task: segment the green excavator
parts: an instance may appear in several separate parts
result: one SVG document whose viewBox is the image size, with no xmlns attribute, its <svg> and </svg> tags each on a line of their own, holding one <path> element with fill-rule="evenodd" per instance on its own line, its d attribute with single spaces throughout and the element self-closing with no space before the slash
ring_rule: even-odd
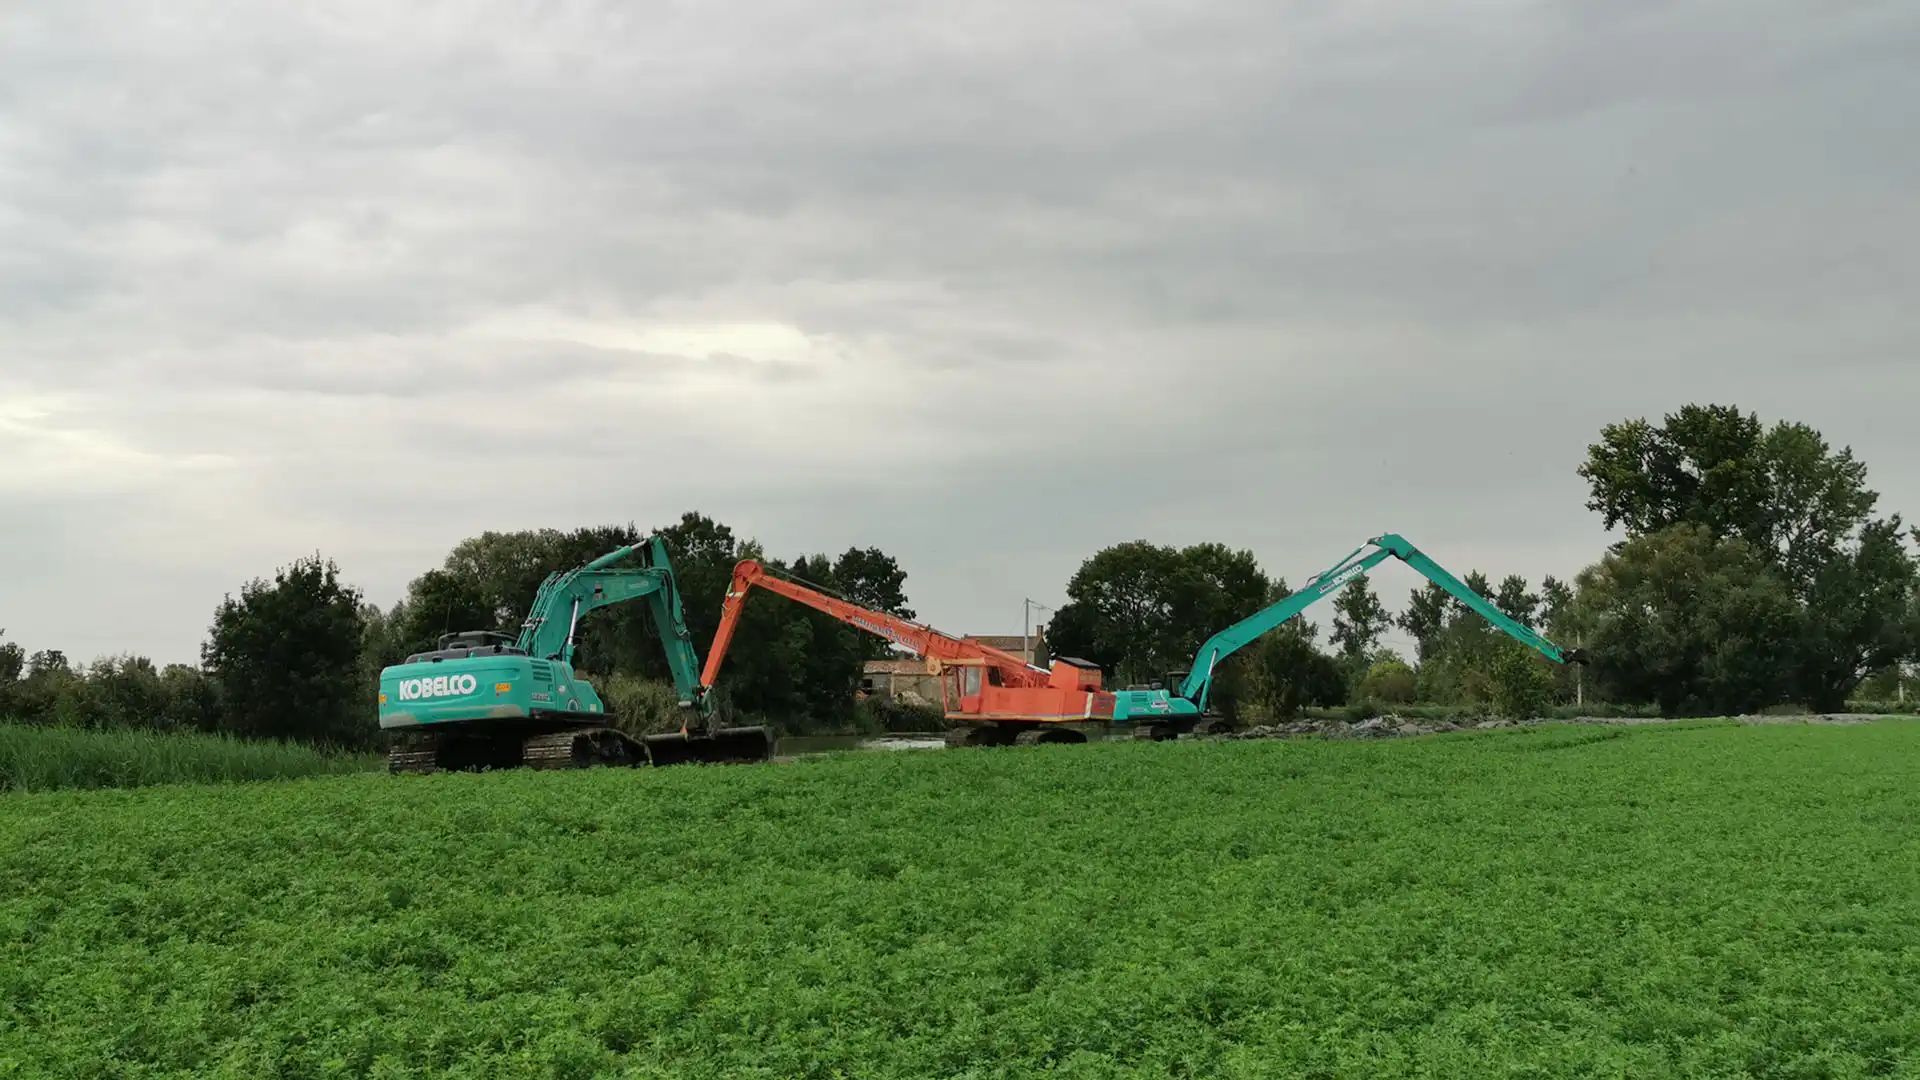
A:
<svg viewBox="0 0 1920 1080">
<path fill-rule="evenodd" d="M 772 757 L 773 739 L 765 727 L 721 728 L 700 679 L 698 658 L 684 619 L 680 593 L 664 542 L 655 536 L 650 543 L 622 547 L 575 569 L 551 574 L 543 583 L 516 639 L 490 631 L 469 631 L 441 636 L 435 649 L 412 655 L 380 673 L 379 727 L 393 733 L 388 770 L 396 774 L 528 767 L 538 769 L 766 761 Z M 678 692 L 684 719 L 679 732 L 636 736 L 623 731 L 596 691 L 572 666 L 580 619 L 598 607 L 646 599 Z M 615 565 L 639 555 L 640 566 Z"/>
<path fill-rule="evenodd" d="M 1196 730 L 1206 734 L 1228 731 L 1231 726 L 1209 710 L 1209 696 L 1217 664 L 1389 558 L 1398 559 L 1438 585 L 1499 630 L 1557 664 L 1590 662 L 1584 650 L 1560 646 L 1526 625 L 1510 617 L 1400 535 L 1388 533 L 1373 538 L 1338 563 L 1309 580 L 1301 590 L 1215 634 L 1200 647 L 1188 671 L 1170 674 L 1164 685 L 1115 691 L 1114 724 L 1131 724 L 1136 738 L 1166 741 Z"/>
</svg>

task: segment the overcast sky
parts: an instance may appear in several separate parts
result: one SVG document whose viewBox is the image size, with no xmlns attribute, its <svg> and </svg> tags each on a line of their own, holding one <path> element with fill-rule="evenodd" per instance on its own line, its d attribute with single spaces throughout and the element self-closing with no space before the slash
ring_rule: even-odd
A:
<svg viewBox="0 0 1920 1080">
<path fill-rule="evenodd" d="M 63 0 L 0 7 L 0 622 L 25 647 L 192 662 L 222 594 L 317 549 L 384 607 L 460 540 L 483 530 L 670 521 L 699 508 L 785 555 L 874 544 L 900 557 L 921 615 L 956 633 L 1019 632 L 1023 597 L 1057 605 L 1080 559 L 1118 540 L 1225 541 L 1297 583 L 1381 531 L 1402 532 L 1454 571 L 1573 575 L 1607 542 L 1575 470 L 1602 424 L 1709 400 L 1812 423 L 1865 457 L 1885 507 L 1920 516 L 1920 6 L 1891 2 L 1560 3 L 1279 0 L 557 2 L 110 3 Z M 1395 608 L 1421 579 L 1389 563 L 1372 580 Z"/>
</svg>

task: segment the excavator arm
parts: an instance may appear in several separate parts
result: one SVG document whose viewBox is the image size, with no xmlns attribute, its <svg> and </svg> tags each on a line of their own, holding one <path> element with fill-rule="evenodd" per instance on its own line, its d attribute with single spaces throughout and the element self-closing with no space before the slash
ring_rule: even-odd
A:
<svg viewBox="0 0 1920 1080">
<path fill-rule="evenodd" d="M 918 655 L 944 661 L 979 661 L 999 671 L 1003 686 L 1046 686 L 1051 673 L 1028 664 L 1019 657 L 971 639 L 957 638 L 908 619 L 868 609 L 782 577 L 754 559 L 739 561 L 723 603 L 722 616 L 699 682 L 702 694 L 710 691 L 727 654 L 750 589 L 757 587 L 811 607 L 847 624 L 903 646 Z"/>
<path fill-rule="evenodd" d="M 1275 604 L 1215 634 L 1202 645 L 1177 694 L 1204 711 L 1214 672 L 1221 661 L 1389 558 L 1398 558 L 1461 601 L 1498 629 L 1557 663 L 1587 663 L 1583 651 L 1564 649 L 1503 612 L 1396 533 L 1376 537 L 1332 567 L 1311 579 L 1304 588 Z"/>
<path fill-rule="evenodd" d="M 579 568 L 553 574 L 543 584 L 521 630 L 516 646 L 532 656 L 572 663 L 579 619 L 599 607 L 645 598 L 662 641 L 668 664 L 683 706 L 696 706 L 706 712 L 706 699 L 700 688 L 697 654 L 685 622 L 681 598 L 663 541 L 656 536 L 649 545 L 632 545 L 613 551 Z M 645 566 L 618 569 L 613 565 L 635 554 L 643 555 Z"/>
</svg>

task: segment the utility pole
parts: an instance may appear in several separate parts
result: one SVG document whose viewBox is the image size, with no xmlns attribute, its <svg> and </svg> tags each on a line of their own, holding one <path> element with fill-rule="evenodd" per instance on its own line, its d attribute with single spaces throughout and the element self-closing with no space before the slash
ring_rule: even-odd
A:
<svg viewBox="0 0 1920 1080">
<path fill-rule="evenodd" d="M 1576 665 L 1576 707 L 1584 709 L 1584 665 Z M 1584 648 L 1584 634 L 1576 634 L 1576 648 Z"/>
<path fill-rule="evenodd" d="M 1054 611 L 1051 607 L 1034 601 L 1029 598 L 1024 598 L 1023 609 L 1022 659 L 1029 664 L 1033 664 L 1033 653 L 1031 643 L 1031 614 L 1034 607 L 1049 612 Z"/>
</svg>

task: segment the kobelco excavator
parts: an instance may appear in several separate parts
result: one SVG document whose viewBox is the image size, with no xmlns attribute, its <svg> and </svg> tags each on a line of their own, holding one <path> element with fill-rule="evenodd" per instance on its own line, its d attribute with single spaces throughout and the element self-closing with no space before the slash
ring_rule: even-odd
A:
<svg viewBox="0 0 1920 1080">
<path fill-rule="evenodd" d="M 1442 567 L 1399 534 L 1378 535 L 1332 567 L 1311 578 L 1300 591 L 1216 633 L 1200 647 L 1188 671 L 1172 674 L 1164 687 L 1115 690 L 1114 723 L 1133 725 L 1134 737 L 1162 741 L 1196 730 L 1206 733 L 1225 730 L 1224 720 L 1209 713 L 1209 694 L 1218 663 L 1389 558 L 1397 558 L 1458 599 L 1497 629 L 1557 664 L 1589 662 L 1584 650 L 1563 648 L 1504 612 Z"/>
<path fill-rule="evenodd" d="M 445 635 L 434 650 L 413 655 L 380 673 L 379 726 L 396 734 L 389 755 L 389 772 L 402 773 L 509 768 L 563 769 L 593 766 L 766 761 L 772 757 L 772 737 L 765 727 L 718 728 L 707 694 L 700 684 L 698 658 L 683 617 L 681 598 L 665 545 L 657 536 L 650 543 L 622 547 L 575 569 L 552 574 L 543 583 L 516 639 L 484 630 Z M 572 668 L 579 620 L 594 609 L 641 598 L 649 602 L 653 625 L 661 637 L 685 719 L 679 732 L 635 737 L 621 730 L 594 688 Z M 637 554 L 642 565 L 623 567 L 615 565 Z"/>
</svg>

